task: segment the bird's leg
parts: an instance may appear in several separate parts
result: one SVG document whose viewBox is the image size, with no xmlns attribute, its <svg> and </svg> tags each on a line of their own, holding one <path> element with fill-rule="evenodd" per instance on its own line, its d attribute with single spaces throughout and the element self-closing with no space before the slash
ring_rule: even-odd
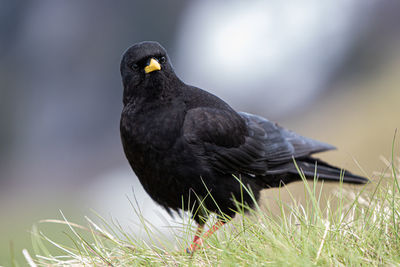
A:
<svg viewBox="0 0 400 267">
<path fill-rule="evenodd" d="M 204 224 L 199 224 L 196 231 L 193 241 L 193 243 L 196 243 L 198 239 L 202 238 L 201 237 L 201 235 L 204 229 Z"/>
<path fill-rule="evenodd" d="M 203 235 L 203 239 L 205 239 L 209 237 L 214 233 L 221 227 L 226 223 L 220 220 L 218 221 Z"/>
<path fill-rule="evenodd" d="M 204 224 L 199 224 L 196 230 L 193 241 L 189 248 L 186 249 L 186 252 L 190 254 L 191 253 L 196 250 L 199 245 L 202 245 L 202 240 L 201 235 L 204 229 Z"/>
<path fill-rule="evenodd" d="M 193 242 L 187 250 L 188 253 L 192 253 L 198 249 L 203 243 L 203 240 L 208 238 L 214 233 L 222 226 L 226 223 L 223 223 L 225 222 L 218 220 L 201 238 L 200 235 L 203 230 L 204 225 L 199 225 L 197 229 L 196 234 L 194 238 Z"/>
</svg>

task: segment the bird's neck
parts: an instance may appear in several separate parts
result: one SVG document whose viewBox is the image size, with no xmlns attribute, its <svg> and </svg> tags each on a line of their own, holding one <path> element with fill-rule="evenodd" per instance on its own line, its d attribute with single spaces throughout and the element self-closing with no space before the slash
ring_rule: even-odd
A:
<svg viewBox="0 0 400 267">
<path fill-rule="evenodd" d="M 139 105 L 137 104 L 143 105 L 155 103 L 159 105 L 167 104 L 177 97 L 182 94 L 182 90 L 184 83 L 176 77 L 169 79 L 154 79 L 147 81 L 134 90 L 125 90 L 123 98 L 124 105 L 130 104 Z"/>
</svg>

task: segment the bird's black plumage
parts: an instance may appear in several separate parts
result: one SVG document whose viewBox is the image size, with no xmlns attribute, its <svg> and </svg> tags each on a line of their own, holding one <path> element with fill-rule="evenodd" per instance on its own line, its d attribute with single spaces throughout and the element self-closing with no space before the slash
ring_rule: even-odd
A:
<svg viewBox="0 0 400 267">
<path fill-rule="evenodd" d="M 203 90 L 183 83 L 175 74 L 164 48 L 156 42 L 142 42 L 132 46 L 124 54 L 120 65 L 124 91 L 123 100 L 124 106 L 121 117 L 120 128 L 123 147 L 128 161 L 148 194 L 158 203 L 168 210 L 178 210 L 190 203 L 194 205 L 195 211 L 201 200 L 207 209 L 216 213 L 222 212 L 230 216 L 234 215 L 235 205 L 234 199 L 253 204 L 251 197 L 245 193 L 239 182 L 233 176 L 239 177 L 244 185 L 250 187 L 256 199 L 263 188 L 274 187 L 300 179 L 299 175 L 294 163 L 294 159 L 307 178 L 313 178 L 316 164 L 319 179 L 340 181 L 340 169 L 312 157 L 312 154 L 334 149 L 333 146 L 298 135 L 260 116 L 236 111 L 219 98 Z M 366 183 L 367 179 L 346 171 L 342 181 L 351 183 Z M 196 221 L 201 224 L 200 216 L 195 216 Z"/>
</svg>

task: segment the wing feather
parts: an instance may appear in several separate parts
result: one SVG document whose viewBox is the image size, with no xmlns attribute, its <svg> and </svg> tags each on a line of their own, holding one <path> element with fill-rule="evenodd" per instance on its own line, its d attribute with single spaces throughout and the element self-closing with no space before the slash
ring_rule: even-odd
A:
<svg viewBox="0 0 400 267">
<path fill-rule="evenodd" d="M 301 136 L 293 132 L 283 128 L 272 122 L 262 117 L 247 113 L 241 112 L 237 113 L 232 110 L 224 110 L 206 107 L 190 109 L 186 115 L 183 128 L 183 134 L 187 142 L 191 145 L 198 155 L 208 162 L 213 168 L 221 172 L 228 173 L 245 173 L 257 175 L 266 175 L 270 173 L 279 173 L 281 164 L 282 173 L 287 168 L 287 164 L 293 164 L 293 158 L 300 158 L 307 157 L 314 153 L 335 149 L 334 147 L 325 143 Z"/>
</svg>

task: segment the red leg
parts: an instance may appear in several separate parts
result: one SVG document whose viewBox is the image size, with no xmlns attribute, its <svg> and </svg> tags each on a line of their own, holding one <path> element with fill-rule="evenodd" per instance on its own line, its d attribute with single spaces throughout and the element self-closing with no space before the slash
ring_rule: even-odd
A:
<svg viewBox="0 0 400 267">
<path fill-rule="evenodd" d="M 203 226 L 198 225 L 200 226 L 197 229 L 196 234 L 194 238 L 193 242 L 189 248 L 187 250 L 188 253 L 192 253 L 198 249 L 199 249 L 202 244 L 203 244 L 203 240 L 209 237 L 214 233 L 221 227 L 225 224 L 224 222 L 220 221 L 219 221 L 213 225 L 201 238 L 200 235 L 203 229 Z"/>
<path fill-rule="evenodd" d="M 205 226 L 201 224 L 201 225 L 199 224 L 196 231 L 193 241 L 193 243 L 196 243 L 197 240 L 201 238 L 201 235 L 203 231 L 204 227 Z"/>
<path fill-rule="evenodd" d="M 221 221 L 217 221 L 203 236 L 203 239 L 205 239 L 209 237 L 214 233 L 221 227 L 225 224 L 225 223 Z"/>
</svg>

